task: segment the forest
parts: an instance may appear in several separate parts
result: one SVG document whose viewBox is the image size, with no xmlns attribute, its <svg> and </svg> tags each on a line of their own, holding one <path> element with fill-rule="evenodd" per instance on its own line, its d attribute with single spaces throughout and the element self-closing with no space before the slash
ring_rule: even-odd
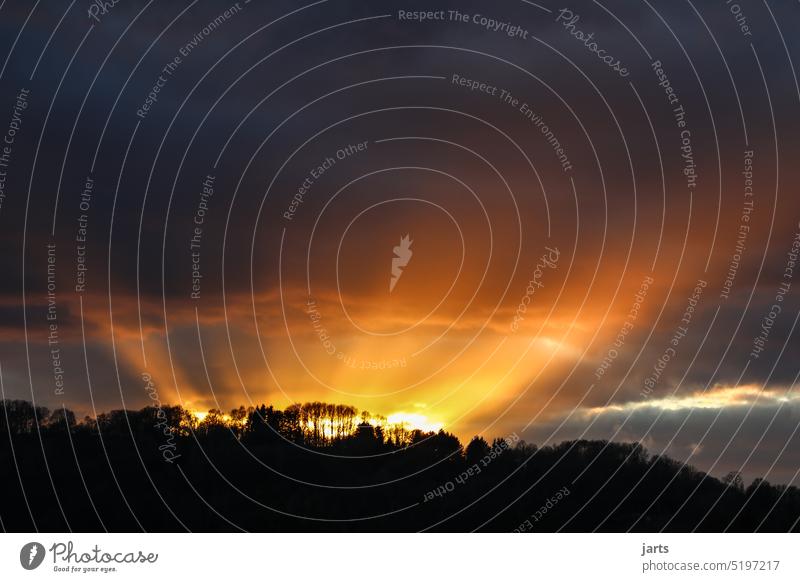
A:
<svg viewBox="0 0 800 582">
<path fill-rule="evenodd" d="M 347 405 L 312 402 L 279 409 L 269 405 L 199 413 L 177 406 L 152 406 L 137 410 L 116 410 L 81 419 L 65 407 L 52 411 L 23 400 L 0 400 L 0 526 L 5 531 L 99 531 L 122 532 L 151 531 L 353 531 L 620 532 L 691 531 L 774 532 L 799 531 L 800 491 L 796 486 L 774 485 L 760 478 L 746 484 L 737 472 L 718 478 L 664 456 L 652 455 L 638 443 L 578 440 L 540 447 L 513 434 L 489 440 L 476 436 L 464 446 L 452 433 L 417 431 Z"/>
</svg>

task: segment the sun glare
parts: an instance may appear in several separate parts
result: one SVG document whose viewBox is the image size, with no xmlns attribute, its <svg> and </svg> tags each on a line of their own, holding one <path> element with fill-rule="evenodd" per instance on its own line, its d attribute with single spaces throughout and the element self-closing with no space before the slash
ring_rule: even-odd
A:
<svg viewBox="0 0 800 582">
<path fill-rule="evenodd" d="M 207 418 L 208 414 L 208 412 L 196 411 L 192 411 L 191 414 L 198 422 L 202 422 Z"/>
<path fill-rule="evenodd" d="M 401 425 L 408 429 L 418 429 L 427 432 L 438 432 L 444 425 L 440 422 L 436 422 L 423 415 L 416 413 L 396 412 L 388 416 L 387 420 L 389 424 L 394 424 Z"/>
<path fill-rule="evenodd" d="M 687 395 L 679 396 L 671 395 L 656 399 L 646 399 L 639 401 L 608 405 L 589 409 L 588 413 L 594 415 L 609 412 L 629 412 L 644 409 L 658 409 L 671 412 L 698 409 L 718 409 L 772 404 L 776 402 L 785 403 L 800 400 L 800 394 L 791 393 L 773 389 L 764 389 L 754 385 L 717 387 L 708 391 L 698 391 Z"/>
</svg>

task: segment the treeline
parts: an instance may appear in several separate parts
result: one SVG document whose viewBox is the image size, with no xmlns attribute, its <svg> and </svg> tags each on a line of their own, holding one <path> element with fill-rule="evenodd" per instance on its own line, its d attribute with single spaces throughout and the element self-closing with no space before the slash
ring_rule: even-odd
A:
<svg viewBox="0 0 800 582">
<path fill-rule="evenodd" d="M 362 411 L 351 405 L 333 404 L 317 401 L 300 404 L 293 404 L 282 410 L 272 406 L 240 407 L 226 413 L 216 408 L 205 412 L 190 411 L 180 406 L 151 406 L 136 410 L 117 410 L 101 413 L 94 417 L 87 416 L 79 421 L 71 410 L 65 408 L 53 410 L 22 400 L 0 400 L 0 435 L 18 436 L 35 433 L 45 434 L 69 432 L 74 434 L 139 435 L 143 432 L 166 431 L 175 436 L 187 437 L 191 435 L 204 438 L 215 435 L 226 434 L 253 442 L 278 438 L 313 447 L 327 447 L 356 437 L 360 425 L 363 429 L 370 425 L 373 436 L 380 443 L 399 447 L 419 438 L 422 433 L 401 423 L 389 423 L 385 417 Z"/>
<path fill-rule="evenodd" d="M 668 458 L 649 454 L 641 445 L 600 441 L 571 441 L 541 448 L 511 436 L 489 442 L 476 436 L 464 447 L 452 433 L 409 430 L 345 405 L 311 403 L 280 409 L 267 405 L 197 414 L 177 406 L 105 413 L 79 420 L 67 409 L 51 411 L 24 401 L 0 401 L 0 525 L 6 531 L 433 531 L 797 531 L 800 514 L 800 489 L 756 480 L 746 486 L 736 473 L 719 480 Z"/>
</svg>

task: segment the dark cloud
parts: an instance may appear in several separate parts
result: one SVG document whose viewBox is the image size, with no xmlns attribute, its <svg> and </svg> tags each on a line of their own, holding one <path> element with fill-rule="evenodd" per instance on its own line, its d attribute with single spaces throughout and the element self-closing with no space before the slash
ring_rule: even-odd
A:
<svg viewBox="0 0 800 582">
<path fill-rule="evenodd" d="M 789 60 L 800 61 L 796 37 L 785 24 L 797 19 L 797 6 L 746 7 L 751 36 L 740 30 L 726 6 L 667 2 L 576 2 L 577 26 L 628 67 L 629 77 L 618 76 L 555 19 L 560 6 L 542 1 L 548 12 L 525 2 L 447 2 L 436 8 L 469 14 L 468 22 L 401 22 L 396 11 L 431 10 L 426 2 L 325 2 L 301 11 L 297 2 L 252 3 L 204 33 L 229 3 L 180 4 L 119 3 L 93 25 L 82 5 L 69 12 L 43 51 L 68 2 L 34 11 L 9 57 L 0 94 L 0 135 L 4 132 L 20 87 L 32 91 L 9 162 L 0 225 L 0 327 L 5 390 L 16 397 L 31 394 L 21 298 L 26 299 L 33 394 L 54 404 L 47 329 L 47 244 L 56 244 L 55 288 L 59 337 L 71 385 L 64 401 L 83 412 L 90 410 L 86 362 L 98 408 L 145 404 L 139 375 L 150 369 L 166 399 L 227 407 L 251 399 L 351 398 L 387 413 L 416 406 L 464 432 L 510 433 L 537 417 L 548 423 L 575 408 L 634 402 L 675 335 L 698 279 L 707 283 L 686 332 L 652 390 L 654 399 L 720 385 L 790 386 L 796 374 L 796 289 L 785 296 L 761 357 L 749 355 L 775 300 L 798 226 L 796 147 L 798 92 Z M 404 352 L 415 365 L 380 376 L 344 368 L 325 354 L 305 309 L 309 291 L 321 301 L 325 329 L 345 353 L 367 363 Z M 774 474 L 789 480 L 797 459 L 778 454 L 795 409 L 781 411 L 746 468 L 755 475 L 779 458 Z M 510 335 L 509 326 L 545 246 L 559 246 L 562 259 L 529 305 L 521 332 Z M 759 408 L 747 420 L 715 472 L 743 461 L 742 451 L 754 446 L 769 411 Z M 387 294 L 387 271 L 397 239 L 411 232 L 416 256 L 396 294 Z M 709 439 L 690 461 L 710 467 L 742 410 L 723 411 Z M 6 2 L 0 12 L 0 52 L 7 55 L 29 13 L 26 3 Z M 654 281 L 629 332 L 602 378 L 596 373 L 618 336 L 644 277 Z M 712 420 L 700 410 L 674 440 L 678 458 Z M 648 434 L 651 449 L 665 446 L 682 417 L 669 413 Z M 638 410 L 616 438 L 640 440 L 652 411 Z M 753 210 L 744 221 L 744 156 L 753 150 Z M 477 14 L 527 30 L 527 39 L 489 30 L 470 18 Z M 599 416 L 592 433 L 600 437 L 622 421 L 615 412 Z M 659 60 L 679 101 L 671 104 L 651 61 Z M 363 332 L 411 326 L 434 311 L 410 334 L 383 337 Z M 453 74 L 497 88 L 494 95 L 453 83 Z M 317 173 L 289 221 L 284 215 L 312 171 Z M 580 433 L 588 422 L 583 416 L 564 425 L 563 438 Z M 198 217 L 203 219 L 198 264 L 191 249 Z M 686 175 L 688 144 L 698 177 L 695 189 Z M 155 85 L 160 90 L 146 115 L 136 116 Z M 202 300 L 189 297 L 200 264 Z M 550 425 L 536 421 L 531 438 L 544 439 Z M 366 142 L 367 149 L 337 158 L 343 147 Z M 86 289 L 78 295 L 79 265 L 85 265 Z M 401 395 L 375 403 L 367 391 Z M 163 70 L 183 49 L 186 53 L 171 74 Z M 82 197 L 88 175 L 95 185 L 88 203 Z M 203 183 L 213 175 L 213 194 L 203 199 Z M 720 296 L 728 276 L 731 293 Z"/>
</svg>

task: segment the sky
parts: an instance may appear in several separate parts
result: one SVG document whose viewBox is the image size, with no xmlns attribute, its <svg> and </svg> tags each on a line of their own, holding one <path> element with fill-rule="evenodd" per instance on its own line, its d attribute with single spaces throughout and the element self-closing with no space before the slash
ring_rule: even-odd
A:
<svg viewBox="0 0 800 582">
<path fill-rule="evenodd" d="M 800 96 L 795 68 L 800 49 L 789 25 L 800 17 L 796 3 L 668 1 L 538 2 L 322 2 L 121 2 L 103 11 L 89 2 L 5 2 L 0 9 L 0 132 L 10 139 L 0 181 L 0 367 L 3 395 L 84 414 L 149 405 L 146 377 L 152 377 L 160 400 L 199 410 L 319 400 L 344 403 L 423 428 L 443 427 L 463 438 L 517 435 L 541 446 L 579 437 L 635 442 L 717 475 L 735 471 L 781 483 L 796 482 L 798 468 L 798 272 L 800 221 L 796 168 Z"/>
</svg>

